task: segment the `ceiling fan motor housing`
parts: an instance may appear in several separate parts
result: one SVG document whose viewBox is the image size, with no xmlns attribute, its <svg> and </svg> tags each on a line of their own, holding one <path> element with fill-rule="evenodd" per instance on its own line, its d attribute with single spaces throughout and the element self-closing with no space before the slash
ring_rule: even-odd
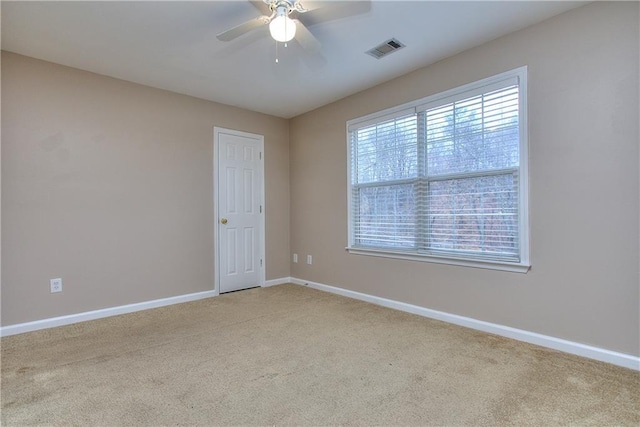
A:
<svg viewBox="0 0 640 427">
<path fill-rule="evenodd" d="M 286 8 L 286 13 L 289 14 L 294 10 L 303 13 L 308 11 L 302 5 L 300 1 L 294 0 L 296 1 L 288 0 L 263 0 L 269 7 L 273 11 L 277 13 L 282 8 Z"/>
</svg>

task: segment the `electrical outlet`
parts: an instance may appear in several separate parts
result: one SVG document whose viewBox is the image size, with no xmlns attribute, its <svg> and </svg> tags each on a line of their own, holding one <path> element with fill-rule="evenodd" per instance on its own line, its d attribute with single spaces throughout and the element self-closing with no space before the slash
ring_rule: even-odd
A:
<svg viewBox="0 0 640 427">
<path fill-rule="evenodd" d="M 60 278 L 50 279 L 50 291 L 51 293 L 55 293 L 62 292 L 62 279 Z"/>
<path fill-rule="evenodd" d="M 293 263 L 297 263 L 298 261 L 298 255 L 299 254 L 295 253 L 293 255 Z"/>
<path fill-rule="evenodd" d="M 311 265 L 312 263 L 312 255 L 307 255 L 307 264 Z"/>
</svg>

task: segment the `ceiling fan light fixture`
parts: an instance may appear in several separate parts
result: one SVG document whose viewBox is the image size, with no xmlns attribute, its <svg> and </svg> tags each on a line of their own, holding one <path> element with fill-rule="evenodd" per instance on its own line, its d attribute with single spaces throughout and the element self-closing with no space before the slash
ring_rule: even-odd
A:
<svg viewBox="0 0 640 427">
<path fill-rule="evenodd" d="M 291 40 L 295 37 L 296 29 L 296 24 L 292 19 L 288 17 L 287 9 L 283 7 L 279 7 L 275 18 L 271 20 L 269 27 L 271 36 L 278 42 L 287 42 Z"/>
</svg>

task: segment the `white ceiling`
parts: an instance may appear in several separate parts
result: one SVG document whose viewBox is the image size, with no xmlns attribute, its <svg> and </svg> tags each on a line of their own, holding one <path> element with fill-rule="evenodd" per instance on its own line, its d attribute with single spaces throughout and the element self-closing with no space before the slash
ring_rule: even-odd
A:
<svg viewBox="0 0 640 427">
<path fill-rule="evenodd" d="M 322 44 L 321 56 L 308 54 L 296 43 L 290 43 L 288 48 L 279 47 L 279 63 L 275 63 L 276 45 L 265 27 L 230 42 L 221 42 L 215 38 L 218 33 L 260 15 L 257 9 L 246 0 L 231 1 L 117 2 L 76 1 L 72 2 L 1 2 L 2 49 L 69 66 L 146 85 L 286 118 L 295 116 L 535 23 L 581 5 L 586 2 L 496 1 L 371 1 L 369 10 L 363 14 L 310 26 L 310 30 Z M 393 36 L 408 46 L 379 60 L 363 53 Z M 332 1 L 312 2 L 330 8 Z"/>
</svg>

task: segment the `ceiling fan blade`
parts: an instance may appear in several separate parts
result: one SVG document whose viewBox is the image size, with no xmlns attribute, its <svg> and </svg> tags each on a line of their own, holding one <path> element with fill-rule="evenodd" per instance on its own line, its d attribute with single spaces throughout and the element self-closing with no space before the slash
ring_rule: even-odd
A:
<svg viewBox="0 0 640 427">
<path fill-rule="evenodd" d="M 341 19 L 369 12 L 371 9 L 371 1 L 338 1 L 334 2 L 326 2 L 323 7 L 314 8 L 308 12 L 300 14 L 298 17 L 308 26 L 312 26 L 323 22 Z"/>
<path fill-rule="evenodd" d="M 232 28 L 217 35 L 218 40 L 223 41 L 230 41 L 253 30 L 269 23 L 270 18 L 266 16 L 261 16 L 251 20 Z"/>
<path fill-rule="evenodd" d="M 296 23 L 296 33 L 295 38 L 306 51 L 311 52 L 315 52 L 319 51 L 321 47 L 320 43 L 307 28 L 300 20 L 297 19 L 293 21 Z"/>
</svg>

